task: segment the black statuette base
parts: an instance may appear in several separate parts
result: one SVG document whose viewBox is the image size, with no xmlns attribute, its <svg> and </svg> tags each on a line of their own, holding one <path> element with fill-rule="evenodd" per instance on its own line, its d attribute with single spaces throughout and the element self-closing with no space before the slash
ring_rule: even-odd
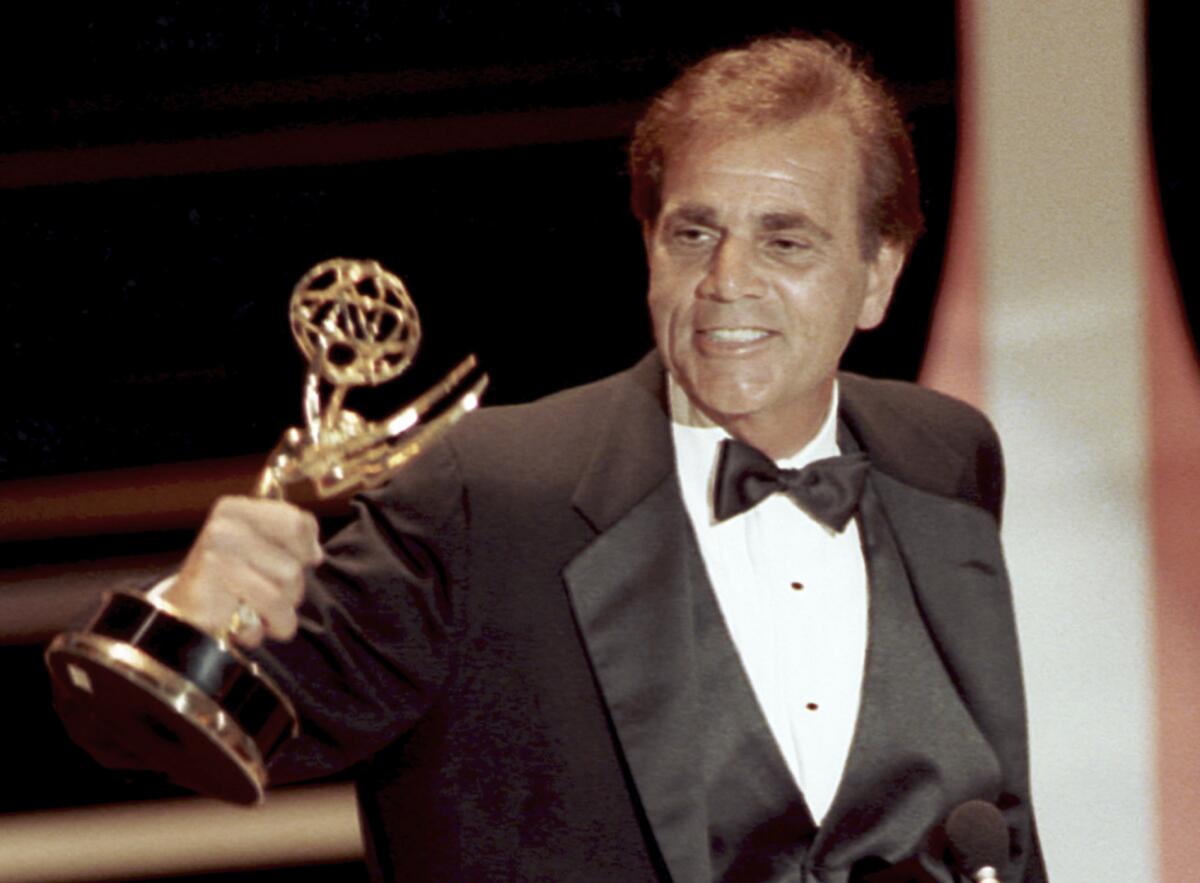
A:
<svg viewBox="0 0 1200 883">
<path fill-rule="evenodd" d="M 163 771 L 177 784 L 232 802 L 251 805 L 262 801 L 267 780 L 266 761 L 297 728 L 295 713 L 286 697 L 264 672 L 228 644 L 201 631 L 145 597 L 112 592 L 87 630 L 58 635 L 45 654 L 58 691 L 69 691 L 74 705 L 94 706 L 94 718 L 123 749 L 148 768 Z"/>
</svg>

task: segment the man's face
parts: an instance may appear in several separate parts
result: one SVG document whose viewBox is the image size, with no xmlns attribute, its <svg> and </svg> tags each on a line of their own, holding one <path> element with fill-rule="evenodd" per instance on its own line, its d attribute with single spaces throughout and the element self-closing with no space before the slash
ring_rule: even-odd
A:
<svg viewBox="0 0 1200 883">
<path fill-rule="evenodd" d="M 859 160 L 854 140 L 844 120 L 824 113 L 784 125 L 722 138 L 718 133 L 698 138 L 669 158 L 663 181 L 660 215 L 645 231 L 650 271 L 649 305 L 658 348 L 668 369 L 698 407 L 721 425 L 766 428 L 778 435 L 790 425 L 809 433 L 824 416 L 837 363 L 855 328 L 872 328 L 882 320 L 905 255 L 887 241 L 869 261 L 861 255 L 858 212 Z"/>
</svg>

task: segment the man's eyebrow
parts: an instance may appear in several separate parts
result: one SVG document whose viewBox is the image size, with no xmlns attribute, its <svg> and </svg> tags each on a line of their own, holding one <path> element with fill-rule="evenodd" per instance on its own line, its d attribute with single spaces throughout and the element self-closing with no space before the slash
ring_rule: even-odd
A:
<svg viewBox="0 0 1200 883">
<path fill-rule="evenodd" d="M 767 232 L 776 232 L 786 230 L 800 230 L 816 236 L 824 241 L 829 241 L 833 237 L 829 231 L 817 224 L 806 214 L 799 212 L 782 212 L 780 213 L 769 213 L 761 216 L 758 223 L 760 228 Z"/>
<path fill-rule="evenodd" d="M 713 227 L 717 226 L 717 218 L 716 211 L 712 207 L 700 204 L 684 204 L 670 212 L 666 218 L 672 221 L 679 221 Z"/>
</svg>

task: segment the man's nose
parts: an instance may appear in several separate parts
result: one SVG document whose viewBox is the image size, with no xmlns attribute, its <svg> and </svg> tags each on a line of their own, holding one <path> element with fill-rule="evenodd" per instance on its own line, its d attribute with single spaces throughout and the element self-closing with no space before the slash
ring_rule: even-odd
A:
<svg viewBox="0 0 1200 883">
<path fill-rule="evenodd" d="M 711 254 L 708 268 L 697 289 L 697 294 L 701 297 L 717 300 L 732 301 L 747 297 L 758 297 L 763 295 L 763 283 L 758 271 L 752 243 L 733 236 L 725 236 Z"/>
</svg>

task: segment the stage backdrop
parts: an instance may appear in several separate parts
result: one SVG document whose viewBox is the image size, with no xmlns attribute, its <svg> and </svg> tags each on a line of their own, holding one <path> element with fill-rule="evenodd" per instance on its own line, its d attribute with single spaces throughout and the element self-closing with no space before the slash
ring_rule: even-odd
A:
<svg viewBox="0 0 1200 883">
<path fill-rule="evenodd" d="M 837 31 L 871 49 L 914 121 L 930 232 L 917 249 L 886 327 L 854 345 L 849 368 L 924 381 L 974 400 L 994 418 L 1006 444 L 1010 483 L 1005 528 L 1029 688 L 1035 795 L 1051 879 L 1176 883 L 1200 865 L 1200 774 L 1189 736 L 1200 731 L 1199 544 L 1193 538 L 1200 479 L 1200 375 L 1186 316 L 1197 311 L 1193 265 L 1172 264 L 1161 226 L 1154 156 L 1162 162 L 1163 194 L 1177 244 L 1194 243 L 1193 204 L 1172 135 L 1191 95 L 1178 100 L 1184 26 L 1166 4 L 1149 4 L 1157 150 L 1150 149 L 1143 5 L 1135 0 L 1066 0 L 903 4 L 811 2 L 763 13 L 743 4 L 699 21 L 667 4 L 430 2 L 405 4 L 314 0 L 299 10 L 279 4 L 157 4 L 160 9 L 76 13 L 34 6 L 9 13 L 0 87 L 0 226 L 7 269 L 0 281 L 5 420 L 0 426 L 0 660 L 7 674 L 6 785 L 0 797 L 0 881 L 124 879 L 257 868 L 260 880 L 364 879 L 352 802 L 344 782 L 284 792 L 256 814 L 212 806 L 152 780 L 101 771 L 65 741 L 48 707 L 40 645 L 115 585 L 140 585 L 172 566 L 215 493 L 243 489 L 282 427 L 299 420 L 300 365 L 283 323 L 290 286 L 310 264 L 336 254 L 379 258 L 406 277 L 426 320 L 429 344 L 413 381 L 366 404 L 385 412 L 469 350 L 477 352 L 494 378 L 492 402 L 523 400 L 627 365 L 649 346 L 639 234 L 626 212 L 622 144 L 644 98 L 707 49 L 790 27 Z"/>
</svg>

